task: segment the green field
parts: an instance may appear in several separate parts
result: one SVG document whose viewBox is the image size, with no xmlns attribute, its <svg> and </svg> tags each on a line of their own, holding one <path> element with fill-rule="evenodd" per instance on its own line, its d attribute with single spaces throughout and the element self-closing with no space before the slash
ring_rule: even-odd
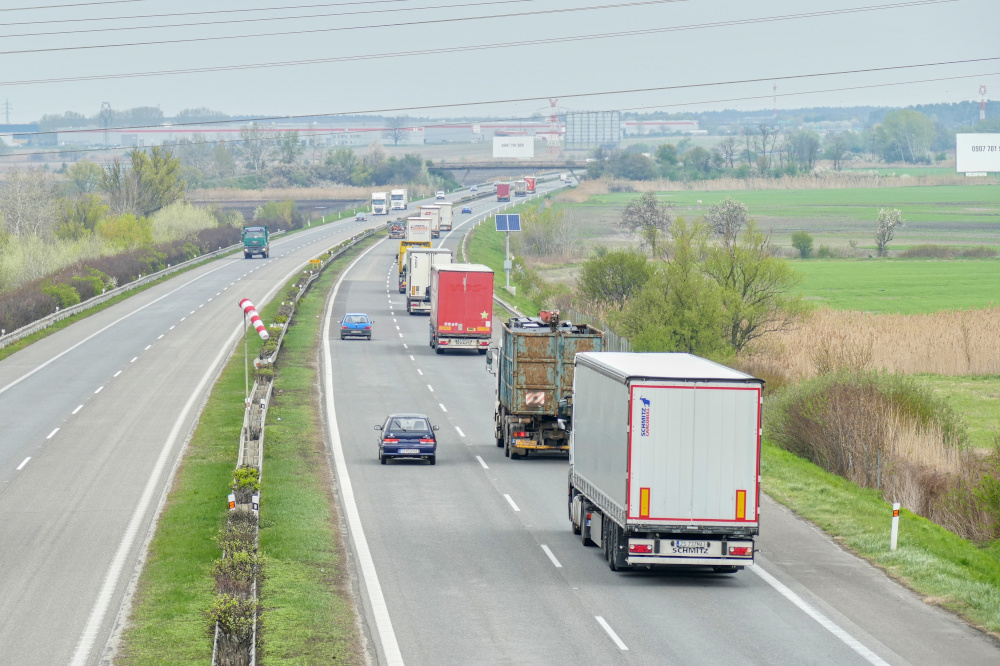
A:
<svg viewBox="0 0 1000 666">
<path fill-rule="evenodd" d="M 954 309 L 982 308 L 992 304 L 1000 304 L 1000 260 L 797 260 L 793 265 L 804 277 L 797 291 L 810 301 L 837 309 L 850 309 L 870 312 L 912 314 Z"/>
<path fill-rule="evenodd" d="M 790 235 L 796 231 L 805 230 L 814 236 L 816 243 L 844 247 L 852 240 L 867 249 L 874 248 L 873 235 L 878 208 L 899 208 L 907 225 L 899 231 L 889 249 L 904 249 L 910 245 L 932 243 L 956 246 L 1000 245 L 1000 186 L 975 185 L 837 189 L 719 191 L 712 192 L 693 190 L 657 193 L 661 200 L 674 205 L 676 214 L 691 219 L 704 215 L 709 206 L 730 196 L 749 205 L 751 215 L 764 229 L 770 231 L 775 245 L 790 247 Z M 582 236 L 605 242 L 625 242 L 616 228 L 621 208 L 637 194 L 616 193 L 595 196 L 581 204 L 567 203 L 559 204 L 580 227 Z"/>
<path fill-rule="evenodd" d="M 953 408 L 963 417 L 969 428 L 970 443 L 974 448 L 985 449 L 1000 443 L 997 439 L 1000 434 L 1000 375 L 984 375 L 950 376 L 927 374 L 917 374 L 917 378 L 928 386 L 937 394 L 947 399 Z"/>
</svg>

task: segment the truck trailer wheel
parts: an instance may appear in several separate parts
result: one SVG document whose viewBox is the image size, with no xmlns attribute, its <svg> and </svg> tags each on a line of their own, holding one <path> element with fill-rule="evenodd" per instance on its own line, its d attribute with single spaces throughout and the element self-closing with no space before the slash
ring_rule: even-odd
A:
<svg viewBox="0 0 1000 666">
<path fill-rule="evenodd" d="M 622 546 L 625 542 L 625 537 L 624 532 L 621 527 L 612 522 L 609 527 L 610 537 L 609 560 L 608 558 L 609 568 L 613 571 L 624 571 L 631 568 L 627 563 L 627 554 L 623 552 Z"/>
</svg>

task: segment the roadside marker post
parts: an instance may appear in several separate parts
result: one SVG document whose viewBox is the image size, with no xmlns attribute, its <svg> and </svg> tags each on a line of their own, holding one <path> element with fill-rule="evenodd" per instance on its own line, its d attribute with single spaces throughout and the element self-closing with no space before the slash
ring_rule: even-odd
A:
<svg viewBox="0 0 1000 666">
<path fill-rule="evenodd" d="M 234 510 L 235 508 L 236 503 L 235 499 L 235 494 L 229 494 L 228 497 L 228 506 L 230 510 Z"/>
<path fill-rule="evenodd" d="M 894 552 L 897 548 L 898 535 L 899 515 L 901 504 L 899 503 L 893 503 L 893 512 L 891 526 L 890 550 Z"/>
</svg>

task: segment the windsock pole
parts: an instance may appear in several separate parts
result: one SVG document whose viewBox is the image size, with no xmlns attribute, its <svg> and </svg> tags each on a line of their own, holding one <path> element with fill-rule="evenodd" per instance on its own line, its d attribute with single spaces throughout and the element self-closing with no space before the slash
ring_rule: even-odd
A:
<svg viewBox="0 0 1000 666">
<path fill-rule="evenodd" d="M 245 382 L 245 409 L 248 407 L 250 399 L 249 391 L 248 374 L 247 326 L 246 321 L 249 315 L 251 324 L 253 324 L 262 340 L 266 341 L 269 337 L 269 333 L 264 325 L 253 304 L 249 299 L 244 298 L 240 300 L 238 305 L 242 309 L 244 317 L 244 360 Z"/>
</svg>

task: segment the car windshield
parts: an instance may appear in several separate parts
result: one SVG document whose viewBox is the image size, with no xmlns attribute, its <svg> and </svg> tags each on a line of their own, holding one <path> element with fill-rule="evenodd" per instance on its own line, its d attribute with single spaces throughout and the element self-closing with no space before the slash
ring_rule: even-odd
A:
<svg viewBox="0 0 1000 666">
<path fill-rule="evenodd" d="M 392 432 L 430 432 L 430 427 L 428 422 L 425 418 L 419 417 L 394 417 L 389 419 L 387 427 L 385 429 Z"/>
<path fill-rule="evenodd" d="M 367 316 L 363 315 L 349 315 L 345 317 L 345 323 L 366 323 L 368 320 Z"/>
</svg>

